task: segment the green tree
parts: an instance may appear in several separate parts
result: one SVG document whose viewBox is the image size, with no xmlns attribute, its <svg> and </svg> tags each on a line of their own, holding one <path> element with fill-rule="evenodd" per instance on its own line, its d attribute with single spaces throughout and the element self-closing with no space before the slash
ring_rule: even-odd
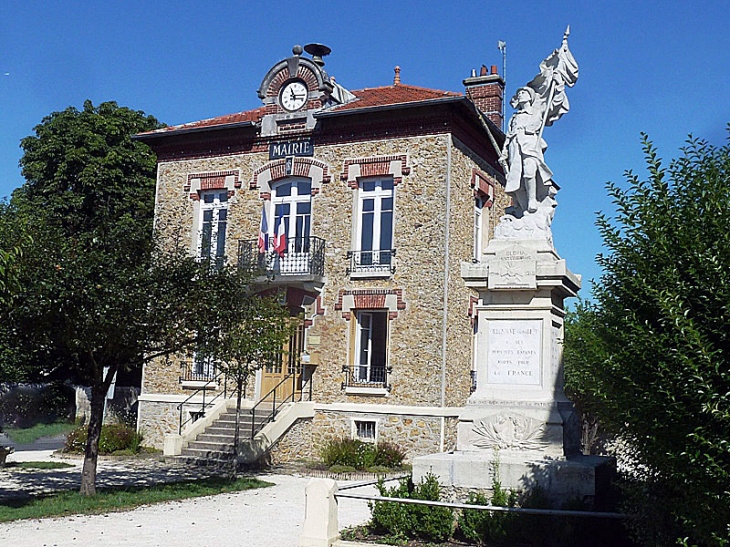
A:
<svg viewBox="0 0 730 547">
<path fill-rule="evenodd" d="M 252 297 L 248 275 L 231 266 L 217 267 L 194 258 L 185 250 L 160 246 L 153 235 L 156 159 L 148 147 L 130 136 L 161 126 L 153 117 L 108 102 L 95 107 L 87 100 L 82 111 L 72 108 L 51 114 L 21 143 L 24 153 L 20 163 L 27 182 L 13 194 L 10 205 L 13 226 L 23 226 L 33 245 L 24 245 L 19 259 L 21 288 L 11 308 L 5 310 L 9 319 L 7 340 L 12 346 L 12 353 L 39 377 L 72 378 L 91 387 L 91 407 L 80 492 L 94 495 L 99 442 L 106 394 L 116 372 L 140 367 L 145 361 L 189 350 L 224 336 L 243 321 Z"/>
<path fill-rule="evenodd" d="M 644 135 L 644 147 L 649 177 L 645 181 L 629 171 L 626 190 L 611 182 L 606 186 L 617 210 L 614 219 L 600 214 L 597 221 L 607 252 L 597 258 L 604 272 L 594 291 L 596 306 L 578 308 L 574 323 L 568 325 L 566 340 L 566 368 L 572 368 L 573 382 L 603 423 L 621 437 L 634 457 L 634 478 L 640 490 L 634 490 L 634 507 L 639 513 L 639 531 L 648 545 L 674 544 L 678 537 L 687 537 L 700 545 L 726 545 L 730 530 L 730 270 L 730 146 L 715 147 L 701 140 L 690 140 L 680 156 L 665 168 L 652 145 Z"/>
<path fill-rule="evenodd" d="M 227 303 L 219 306 L 219 311 L 224 317 L 219 322 L 228 326 L 225 330 L 221 330 L 213 336 L 205 337 L 198 346 L 197 351 L 216 360 L 218 369 L 225 373 L 228 379 L 234 383 L 236 394 L 236 417 L 233 447 L 236 452 L 234 462 L 237 460 L 240 434 L 240 413 L 243 393 L 252 375 L 267 363 L 282 362 L 282 349 L 292 333 L 294 319 L 290 317 L 289 310 L 280 304 L 276 294 L 272 295 L 257 294 L 250 291 L 245 285 L 233 288 L 238 294 L 231 299 L 230 290 Z M 235 475 L 236 463 L 233 467 Z"/>
</svg>

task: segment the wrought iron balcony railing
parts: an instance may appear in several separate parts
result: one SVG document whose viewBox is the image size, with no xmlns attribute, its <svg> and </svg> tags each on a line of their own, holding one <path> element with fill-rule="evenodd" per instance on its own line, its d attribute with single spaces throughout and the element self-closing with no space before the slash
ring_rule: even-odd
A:
<svg viewBox="0 0 730 547">
<path fill-rule="evenodd" d="M 388 383 L 388 376 L 392 371 L 392 367 L 388 366 L 354 366 L 344 365 L 342 371 L 345 375 L 345 379 L 341 386 L 344 391 L 348 387 L 384 388 L 390 392 L 392 386 Z"/>
<path fill-rule="evenodd" d="M 287 248 L 282 257 L 272 249 L 263 253 L 259 252 L 257 239 L 239 240 L 238 266 L 248 271 L 256 271 L 263 272 L 267 275 L 280 276 L 309 276 L 324 277 L 325 239 L 313 236 L 308 238 L 292 238 L 287 243 Z"/>
<path fill-rule="evenodd" d="M 202 362 L 184 361 L 181 365 L 182 372 L 179 378 L 180 383 L 189 381 L 198 382 L 212 382 L 218 375 L 217 366 L 213 363 Z"/>
<path fill-rule="evenodd" d="M 396 249 L 388 249 L 386 250 L 368 250 L 348 251 L 347 256 L 349 263 L 347 270 L 347 274 L 371 274 L 378 275 L 387 274 L 391 275 L 395 273 L 395 263 Z"/>
</svg>

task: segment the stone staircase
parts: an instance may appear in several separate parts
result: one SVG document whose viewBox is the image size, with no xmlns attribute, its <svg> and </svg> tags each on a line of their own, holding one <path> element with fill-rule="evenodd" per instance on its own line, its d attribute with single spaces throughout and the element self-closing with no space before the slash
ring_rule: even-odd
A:
<svg viewBox="0 0 730 547">
<path fill-rule="evenodd" d="M 193 440 L 188 442 L 187 448 L 183 448 L 179 458 L 189 463 L 200 465 L 218 465 L 232 462 L 234 453 L 233 444 L 235 434 L 236 412 L 235 408 L 229 408 L 224 412 L 209 426 Z M 261 405 L 257 408 L 254 420 L 250 409 L 241 409 L 239 417 L 239 442 L 244 443 L 251 440 L 251 432 L 253 425 L 259 430 L 268 419 L 272 411 L 271 405 Z"/>
</svg>

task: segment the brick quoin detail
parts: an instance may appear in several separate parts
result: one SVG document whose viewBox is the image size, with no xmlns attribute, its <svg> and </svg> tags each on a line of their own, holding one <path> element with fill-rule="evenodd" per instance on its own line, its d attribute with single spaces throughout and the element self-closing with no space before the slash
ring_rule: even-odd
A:
<svg viewBox="0 0 730 547">
<path fill-rule="evenodd" d="M 344 290 L 344 289 L 339 292 L 337 301 L 335 305 L 335 310 L 339 311 L 343 311 L 343 300 L 345 296 L 352 296 L 354 300 L 354 304 L 353 309 L 381 309 L 386 308 L 386 296 L 393 295 L 397 296 L 397 310 L 403 310 L 407 307 L 403 298 L 402 289 L 364 289 Z M 349 310 L 342 313 L 342 317 L 348 321 L 351 317 L 351 313 Z M 395 319 L 398 315 L 398 311 L 389 311 L 389 319 Z"/>
<path fill-rule="evenodd" d="M 286 164 L 287 158 L 283 158 L 274 160 L 255 170 L 249 185 L 250 189 L 254 190 L 262 186 L 261 180 L 267 182 L 269 187 L 272 182 L 291 176 L 303 177 L 312 179 L 312 195 L 318 194 L 320 190 L 319 183 L 325 184 L 330 182 L 331 178 L 328 165 L 316 159 L 307 157 L 291 157 L 292 167 L 290 175 L 286 175 Z M 316 179 L 315 175 L 320 169 L 322 173 L 321 181 Z M 261 192 L 262 198 L 264 194 L 269 194 L 269 198 L 263 199 L 270 199 L 270 192 Z"/>
<path fill-rule="evenodd" d="M 349 186 L 354 189 L 358 187 L 358 178 L 389 175 L 393 176 L 394 185 L 399 184 L 402 180 L 402 176 L 408 176 L 411 170 L 406 154 L 366 158 L 349 159 L 345 160 L 341 180 L 348 183 Z M 394 168 L 393 162 L 399 165 L 400 169 Z M 357 169 L 352 169 L 356 173 L 351 173 L 351 167 L 357 166 Z"/>
<path fill-rule="evenodd" d="M 185 192 L 190 192 L 193 180 L 200 179 L 200 186 L 199 191 L 221 189 L 225 189 L 227 176 L 234 176 L 234 188 L 241 188 L 241 183 L 238 170 L 229 170 L 227 171 L 221 171 L 202 173 L 197 173 L 189 174 L 184 189 Z M 191 193 L 192 200 L 197 198 L 193 198 Z"/>
<path fill-rule="evenodd" d="M 472 169 L 471 186 L 474 190 L 475 197 L 482 197 L 485 201 L 484 205 L 490 208 L 492 207 L 494 201 L 495 191 L 495 184 L 492 178 L 477 169 Z"/>
</svg>

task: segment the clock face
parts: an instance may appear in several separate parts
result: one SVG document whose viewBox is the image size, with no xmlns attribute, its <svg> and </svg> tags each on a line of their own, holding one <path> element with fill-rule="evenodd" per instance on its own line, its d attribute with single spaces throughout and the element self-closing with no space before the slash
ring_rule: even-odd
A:
<svg viewBox="0 0 730 547">
<path fill-rule="evenodd" d="M 280 92 L 280 105 L 286 110 L 292 112 L 300 109 L 307 103 L 308 91 L 305 85 L 300 81 L 294 81 L 285 85 Z"/>
</svg>

